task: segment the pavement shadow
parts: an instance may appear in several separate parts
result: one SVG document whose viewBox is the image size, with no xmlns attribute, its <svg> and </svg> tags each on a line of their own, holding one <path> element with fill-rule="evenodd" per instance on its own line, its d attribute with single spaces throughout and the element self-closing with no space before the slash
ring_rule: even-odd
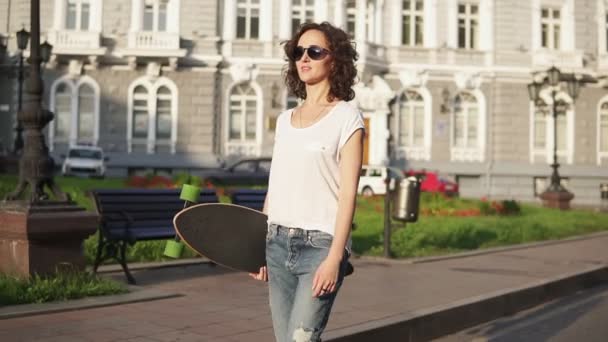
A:
<svg viewBox="0 0 608 342">
<path fill-rule="evenodd" d="M 218 265 L 213 266 L 209 263 L 201 263 L 190 265 L 179 265 L 166 267 L 132 270 L 131 272 L 136 281 L 137 286 L 144 286 L 160 285 L 160 284 L 203 277 L 214 276 L 236 273 L 237 272 Z M 111 272 L 105 275 L 112 279 L 126 284 L 126 277 L 122 271 Z"/>
<path fill-rule="evenodd" d="M 510 317 L 506 317 L 467 331 L 466 335 L 472 338 L 482 336 L 486 338 L 488 342 L 506 342 L 517 341 L 521 342 L 532 341 L 548 341 L 557 336 L 580 318 L 600 305 L 605 305 L 608 299 L 597 300 L 596 295 L 607 290 L 608 286 L 600 286 L 549 303 L 538 308 L 533 308 Z"/>
</svg>

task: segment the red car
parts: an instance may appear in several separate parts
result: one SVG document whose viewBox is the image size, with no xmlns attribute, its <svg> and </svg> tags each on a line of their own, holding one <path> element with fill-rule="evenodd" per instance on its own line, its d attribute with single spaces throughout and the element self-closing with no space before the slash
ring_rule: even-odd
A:
<svg viewBox="0 0 608 342">
<path fill-rule="evenodd" d="M 421 187 L 421 191 L 432 192 L 440 192 L 450 196 L 454 196 L 458 195 L 459 191 L 459 187 L 457 183 L 442 178 L 435 172 L 423 170 L 421 171 L 415 171 L 412 170 L 405 172 L 407 176 L 413 176 L 418 177 L 422 179 Z"/>
</svg>

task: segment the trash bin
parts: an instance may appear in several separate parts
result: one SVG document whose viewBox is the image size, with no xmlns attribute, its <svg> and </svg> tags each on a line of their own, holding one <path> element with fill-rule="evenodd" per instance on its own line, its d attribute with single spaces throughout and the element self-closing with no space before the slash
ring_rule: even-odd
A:
<svg viewBox="0 0 608 342">
<path fill-rule="evenodd" d="M 420 187 L 421 183 L 419 179 L 415 177 L 409 177 L 401 180 L 397 185 L 395 191 L 392 217 L 396 220 L 408 222 L 416 222 L 418 218 L 420 195 Z"/>
<path fill-rule="evenodd" d="M 600 183 L 600 191 L 601 199 L 604 200 L 608 200 L 608 183 Z"/>
</svg>

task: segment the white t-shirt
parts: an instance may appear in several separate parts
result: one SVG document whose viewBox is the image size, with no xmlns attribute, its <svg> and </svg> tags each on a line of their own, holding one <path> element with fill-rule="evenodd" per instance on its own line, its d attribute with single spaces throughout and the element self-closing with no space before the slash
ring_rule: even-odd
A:
<svg viewBox="0 0 608 342">
<path fill-rule="evenodd" d="M 339 168 L 340 150 L 357 129 L 365 129 L 362 115 L 358 109 L 346 102 L 340 101 L 324 116 L 309 127 L 297 128 L 290 123 L 293 109 L 285 111 L 279 115 L 276 126 L 274 146 L 268 186 L 268 222 L 289 227 L 323 231 L 334 236 L 340 182 Z"/>
</svg>

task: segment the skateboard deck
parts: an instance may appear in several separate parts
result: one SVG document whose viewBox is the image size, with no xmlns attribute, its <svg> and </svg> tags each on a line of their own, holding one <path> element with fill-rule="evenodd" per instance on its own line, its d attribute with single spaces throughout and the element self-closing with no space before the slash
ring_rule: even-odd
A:
<svg viewBox="0 0 608 342">
<path fill-rule="evenodd" d="M 177 233 L 183 242 L 198 253 L 218 264 L 234 270 L 258 273 L 260 268 L 266 264 L 265 257 L 265 252 L 267 228 L 267 216 L 262 212 L 249 208 L 232 204 L 212 203 L 191 206 L 179 212 L 174 218 L 174 226 Z"/>
</svg>

